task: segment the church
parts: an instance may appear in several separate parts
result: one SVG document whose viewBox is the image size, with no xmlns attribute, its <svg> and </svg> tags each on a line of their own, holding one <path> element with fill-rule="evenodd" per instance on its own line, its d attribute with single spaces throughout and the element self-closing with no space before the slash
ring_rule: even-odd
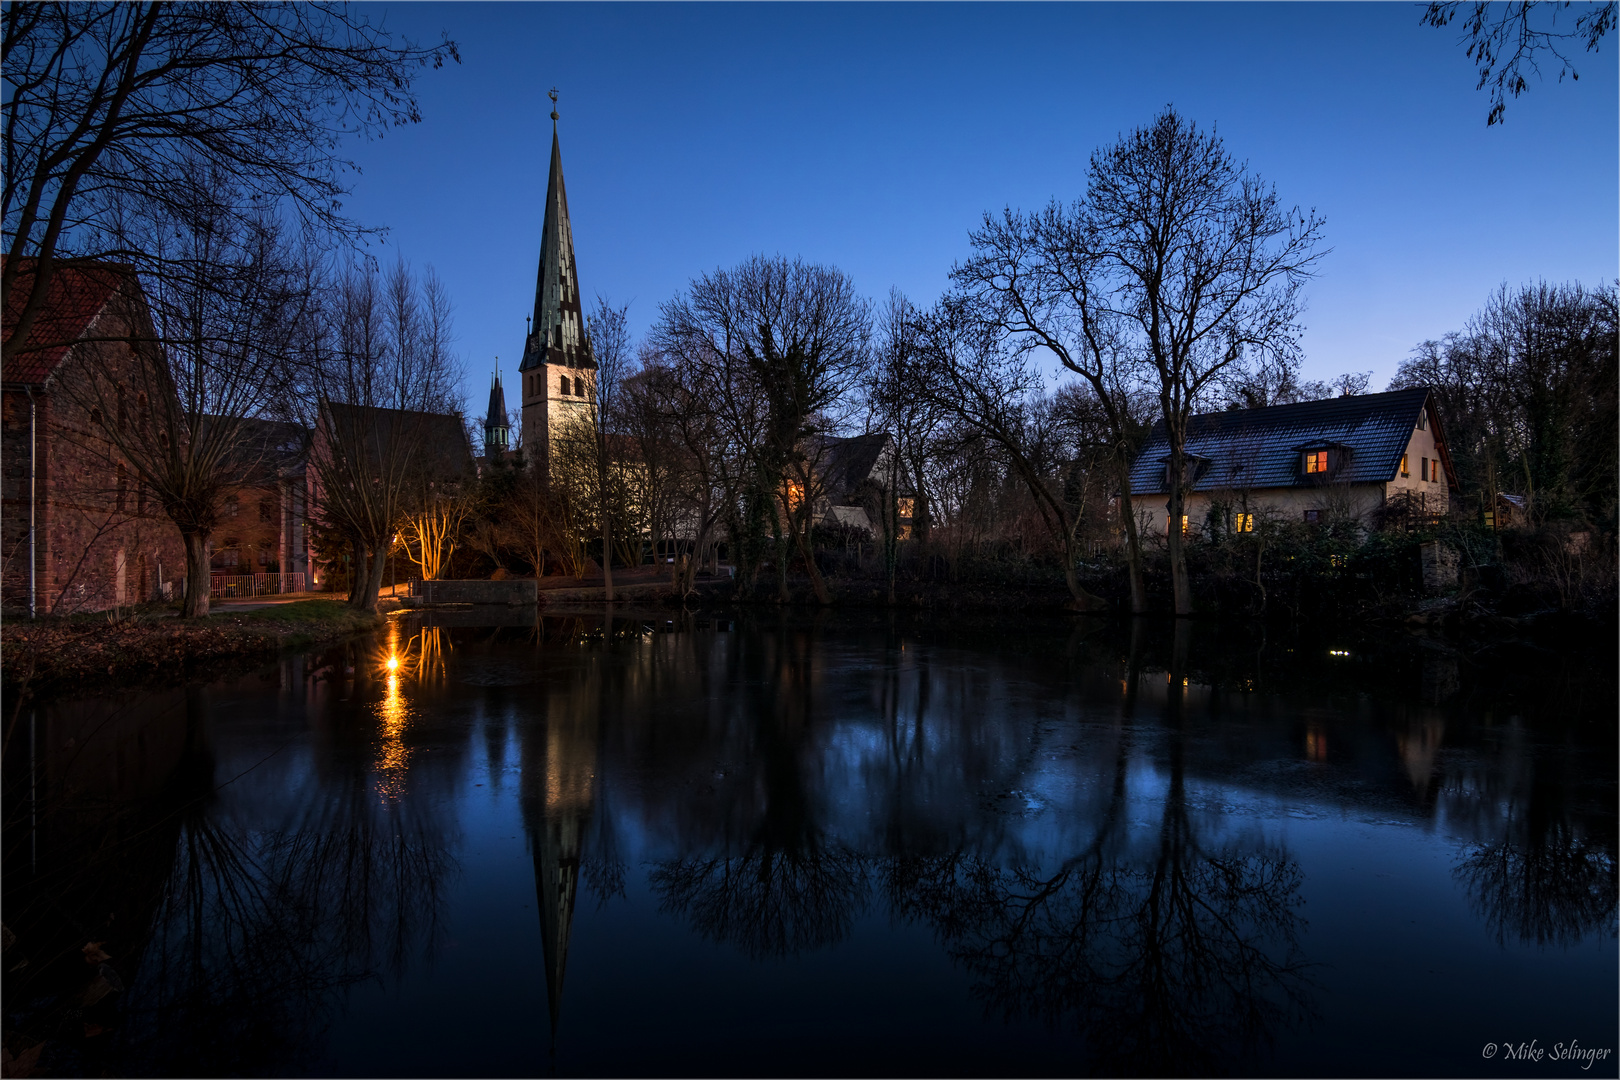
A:
<svg viewBox="0 0 1620 1080">
<path fill-rule="evenodd" d="M 532 465 L 545 477 L 550 476 L 553 439 L 569 424 L 589 421 L 595 366 L 587 335 L 574 254 L 574 247 L 562 169 L 557 129 L 556 90 L 551 91 L 553 131 L 534 308 L 529 324 L 520 366 L 522 414 L 522 444 Z"/>
</svg>

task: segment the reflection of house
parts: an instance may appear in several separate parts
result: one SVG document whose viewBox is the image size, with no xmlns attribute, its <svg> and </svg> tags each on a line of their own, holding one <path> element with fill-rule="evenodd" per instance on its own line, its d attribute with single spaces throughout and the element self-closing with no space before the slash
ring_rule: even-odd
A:
<svg viewBox="0 0 1620 1080">
<path fill-rule="evenodd" d="M 874 433 L 844 438 L 823 438 L 808 449 L 813 456 L 812 465 L 822 485 L 822 491 L 814 509 L 816 523 L 846 526 L 871 534 L 880 533 L 883 514 L 883 503 L 893 463 L 894 441 L 887 433 Z M 899 508 L 900 538 L 910 534 L 913 505 L 905 475 L 902 469 L 895 478 L 900 489 Z"/>
<path fill-rule="evenodd" d="M 52 276 L 46 300 L 31 329 L 26 346 L 5 362 L 3 374 L 3 596 L 7 608 L 41 613 L 95 610 L 153 598 L 184 576 L 184 558 L 177 531 L 106 435 L 108 425 L 140 424 L 149 416 L 147 394 L 125 389 L 149 384 L 134 372 L 155 360 L 134 350 L 156 349 L 145 295 L 131 268 L 99 263 L 59 267 Z M 32 288 L 32 275 L 26 268 L 4 298 L 4 336 L 10 340 Z"/>
<path fill-rule="evenodd" d="M 1352 519 L 1366 523 L 1386 505 L 1400 505 L 1425 514 L 1445 514 L 1456 483 L 1434 397 L 1426 387 L 1383 393 L 1193 416 L 1189 422 L 1186 444 L 1189 487 L 1182 528 L 1189 531 L 1212 527 L 1251 531 L 1257 515 L 1304 522 Z M 1150 532 L 1163 535 L 1167 527 L 1168 447 L 1162 423 L 1156 425 L 1131 470 L 1130 483 Z"/>
</svg>

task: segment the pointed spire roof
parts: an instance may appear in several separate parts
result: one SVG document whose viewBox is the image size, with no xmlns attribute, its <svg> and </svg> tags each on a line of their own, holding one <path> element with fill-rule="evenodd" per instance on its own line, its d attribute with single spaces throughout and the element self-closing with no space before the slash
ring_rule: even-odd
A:
<svg viewBox="0 0 1620 1080">
<path fill-rule="evenodd" d="M 485 425 L 486 430 L 507 427 L 507 411 L 500 376 L 498 372 L 493 376 Z"/>
<path fill-rule="evenodd" d="M 558 115 L 554 108 L 551 115 L 554 127 L 546 194 L 533 321 L 528 334 L 520 370 L 528 371 L 547 363 L 575 367 L 593 367 L 586 338 L 576 270 L 572 232 L 561 162 L 560 147 L 556 126 Z"/>
</svg>

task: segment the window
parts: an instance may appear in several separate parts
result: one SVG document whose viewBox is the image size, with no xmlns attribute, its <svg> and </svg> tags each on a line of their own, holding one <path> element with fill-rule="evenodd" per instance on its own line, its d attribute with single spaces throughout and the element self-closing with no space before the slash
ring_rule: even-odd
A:
<svg viewBox="0 0 1620 1080">
<path fill-rule="evenodd" d="M 1251 513 L 1239 513 L 1234 516 L 1234 531 L 1239 532 L 1252 532 L 1254 527 L 1254 515 Z"/>
<path fill-rule="evenodd" d="M 1409 466 L 1409 460 L 1408 455 L 1403 453 L 1400 462 L 1399 472 L 1402 477 L 1410 477 Z"/>
<path fill-rule="evenodd" d="M 1184 537 L 1190 535 L 1189 515 L 1182 515 L 1181 520 L 1181 533 Z M 1169 522 L 1167 520 L 1167 536 L 1170 531 Z"/>
<path fill-rule="evenodd" d="M 1304 510 L 1304 521 L 1307 523 L 1317 523 L 1320 518 L 1320 510 Z"/>
<path fill-rule="evenodd" d="M 117 512 L 123 512 L 126 504 L 127 480 L 127 472 L 126 467 L 122 462 L 116 465 L 116 493 L 115 508 Z"/>
<path fill-rule="evenodd" d="M 277 515 L 277 509 L 276 500 L 269 498 L 260 499 L 259 508 L 259 520 L 263 523 L 272 523 L 276 521 Z"/>
<path fill-rule="evenodd" d="M 1329 556 L 1330 565 L 1335 568 L 1343 568 L 1346 564 L 1346 556 L 1342 554 L 1334 554 Z"/>
<path fill-rule="evenodd" d="M 564 396 L 570 396 L 570 381 L 567 376 L 563 376 L 560 381 L 561 383 L 561 394 Z"/>
<path fill-rule="evenodd" d="M 1421 479 L 1427 482 L 1430 478 L 1429 459 L 1426 457 L 1420 458 L 1421 466 Z"/>
<path fill-rule="evenodd" d="M 1328 472 L 1328 450 L 1319 450 L 1307 451 L 1304 455 L 1304 473 L 1309 474 L 1324 474 Z"/>
<path fill-rule="evenodd" d="M 1417 423 L 1417 430 L 1427 430 L 1427 421 L 1426 410 L 1420 412 Z"/>
<path fill-rule="evenodd" d="M 222 516 L 226 518 L 233 518 L 237 516 L 240 510 L 239 501 L 237 496 L 233 495 L 225 499 L 222 511 Z"/>
</svg>

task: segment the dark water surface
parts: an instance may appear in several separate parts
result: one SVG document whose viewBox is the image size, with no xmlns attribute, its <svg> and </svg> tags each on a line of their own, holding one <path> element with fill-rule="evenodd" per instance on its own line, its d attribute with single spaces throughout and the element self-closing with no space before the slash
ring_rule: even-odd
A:
<svg viewBox="0 0 1620 1080">
<path fill-rule="evenodd" d="M 48 1043 L 42 1063 L 58 1073 L 186 1075 L 955 1074 L 1616 1075 L 1616 679 L 1608 662 L 1537 649 L 1468 653 L 1410 639 L 1268 640 L 1260 631 L 1048 620 L 919 620 L 873 616 L 520 615 L 504 612 L 396 618 L 374 639 L 285 661 L 262 674 L 201 687 L 57 703 L 19 714 L 6 763 L 6 1029 Z"/>
</svg>

